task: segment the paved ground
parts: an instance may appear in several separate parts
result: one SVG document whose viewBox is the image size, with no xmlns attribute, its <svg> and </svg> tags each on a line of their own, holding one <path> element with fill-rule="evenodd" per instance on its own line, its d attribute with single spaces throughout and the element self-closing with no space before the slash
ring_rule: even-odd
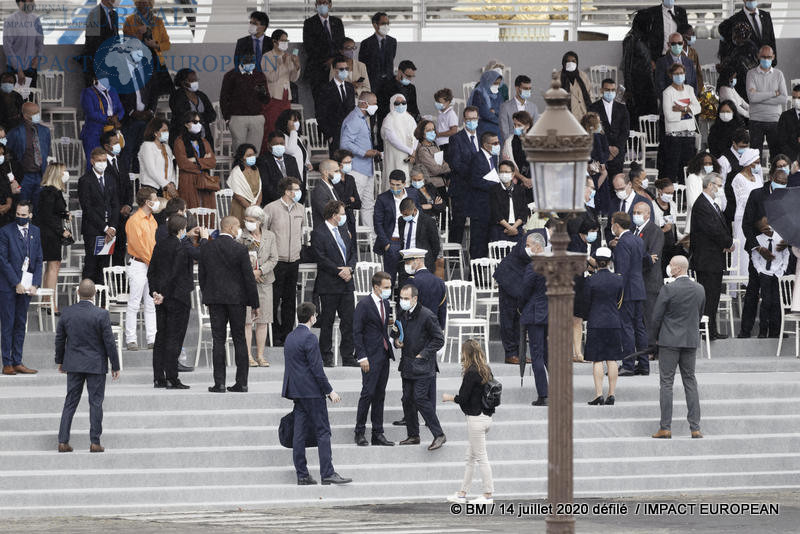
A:
<svg viewBox="0 0 800 534">
<path fill-rule="evenodd" d="M 525 502 L 497 501 L 491 515 L 489 510 L 471 514 L 464 508 L 458 514 L 448 503 L 434 504 L 410 503 L 387 505 L 321 508 L 257 510 L 242 510 L 222 512 L 187 512 L 140 514 L 98 518 L 53 518 L 6 521 L 0 524 L 0 532 L 33 534 L 38 533 L 78 534 L 101 533 L 145 534 L 262 532 L 269 533 L 363 533 L 375 532 L 400 534 L 506 532 L 540 533 L 545 531 L 544 516 L 539 512 L 547 505 L 542 501 Z M 576 503 L 584 514 L 576 517 L 576 533 L 608 532 L 637 534 L 697 531 L 712 534 L 727 534 L 736 532 L 764 534 L 798 532 L 800 523 L 800 491 L 774 494 L 728 495 L 723 494 L 673 499 L 580 500 Z M 714 508 L 727 506 L 727 514 Z"/>
</svg>

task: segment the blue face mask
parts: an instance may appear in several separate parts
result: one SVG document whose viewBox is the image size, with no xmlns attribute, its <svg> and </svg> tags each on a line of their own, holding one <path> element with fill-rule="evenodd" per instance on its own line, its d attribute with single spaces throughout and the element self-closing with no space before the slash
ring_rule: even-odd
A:
<svg viewBox="0 0 800 534">
<path fill-rule="evenodd" d="M 401 83 L 403 86 L 407 86 L 410 85 L 411 81 L 408 79 L 404 77 L 401 79 Z"/>
<path fill-rule="evenodd" d="M 338 78 L 342 81 L 344 81 L 348 79 L 349 75 L 349 71 L 345 69 L 346 70 L 338 70 L 337 73 Z"/>
<path fill-rule="evenodd" d="M 677 85 L 683 85 L 685 81 L 685 74 L 676 74 L 674 75 L 673 76 L 673 82 Z"/>
<path fill-rule="evenodd" d="M 668 9 L 670 9 L 675 6 L 674 5 L 675 1 L 673 0 L 663 0 L 663 5 Z"/>
<path fill-rule="evenodd" d="M 402 188 L 400 189 L 390 189 L 393 195 L 398 196 L 402 194 L 403 193 L 403 189 Z"/>
<path fill-rule="evenodd" d="M 787 177 L 790 173 L 790 167 L 786 166 L 785 167 L 781 167 L 780 170 L 784 171 L 787 175 Z"/>
<path fill-rule="evenodd" d="M 616 92 L 614 91 L 605 91 L 603 94 L 603 98 L 605 101 L 610 103 L 613 102 L 616 96 Z"/>
<path fill-rule="evenodd" d="M 713 172 L 714 168 L 713 169 L 713 165 L 705 165 L 704 164 L 703 169 L 706 174 Z"/>
<path fill-rule="evenodd" d="M 439 102 L 435 102 L 435 107 L 438 111 L 442 111 L 444 108 L 444 104 L 443 104 Z"/>
<path fill-rule="evenodd" d="M 514 130 L 514 135 L 519 136 L 523 135 L 524 128 L 522 127 L 515 127 Z"/>
<path fill-rule="evenodd" d="M 401 299 L 400 302 L 400 306 L 402 310 L 407 311 L 411 309 L 411 301 L 407 299 Z"/>
<path fill-rule="evenodd" d="M 771 186 L 772 190 L 781 189 L 783 189 L 787 187 L 787 184 L 780 184 L 773 181 L 772 183 L 771 181 Z"/>
<path fill-rule="evenodd" d="M 737 80 L 736 78 L 732 78 L 730 82 L 730 87 L 732 88 L 736 86 Z"/>
<path fill-rule="evenodd" d="M 8 93 L 12 92 L 14 85 L 13 83 L 4 83 L 0 84 L 0 90 L 4 93 Z"/>
<path fill-rule="evenodd" d="M 391 296 L 391 289 L 382 289 L 381 292 L 381 298 L 385 300 L 388 300 Z"/>
<path fill-rule="evenodd" d="M 760 61 L 760 65 L 762 69 L 767 70 L 771 68 L 772 66 L 772 59 L 767 59 L 761 58 Z"/>
<path fill-rule="evenodd" d="M 521 90 L 520 92 L 520 96 L 522 99 L 526 100 L 530 99 L 532 92 L 531 90 Z"/>
<path fill-rule="evenodd" d="M 745 152 L 746 148 L 747 147 L 742 147 L 744 148 L 738 148 L 736 149 L 738 154 L 741 155 Z"/>
<path fill-rule="evenodd" d="M 427 140 L 433 142 L 436 138 L 436 132 L 434 131 L 429 131 L 425 132 L 426 141 Z"/>
<path fill-rule="evenodd" d="M 334 173 L 331 178 L 331 183 L 335 185 L 339 183 L 341 180 L 341 174 L 337 172 L 338 173 Z"/>
<path fill-rule="evenodd" d="M 329 11 L 329 7 L 327 4 L 317 5 L 316 9 L 319 15 L 324 17 L 328 15 Z"/>
<path fill-rule="evenodd" d="M 491 154 L 494 156 L 498 156 L 500 153 L 501 148 L 499 144 L 497 144 L 491 146 Z"/>
<path fill-rule="evenodd" d="M 3 164 L 5 160 L 5 156 L 4 155 L 0 155 L 0 165 L 2 165 Z"/>
<path fill-rule="evenodd" d="M 681 55 L 683 50 L 683 45 L 681 44 L 672 44 L 671 43 L 670 48 L 672 55 L 677 57 Z"/>
<path fill-rule="evenodd" d="M 256 156 L 250 156 L 246 158 L 245 157 L 245 161 L 246 165 L 253 167 L 256 163 Z"/>
<path fill-rule="evenodd" d="M 688 40 L 688 44 L 693 47 L 696 42 L 696 36 L 692 35 Z"/>
<path fill-rule="evenodd" d="M 417 189 L 419 189 L 423 188 L 425 183 L 424 180 L 420 180 L 416 181 L 412 181 L 412 186 Z"/>
<path fill-rule="evenodd" d="M 285 149 L 286 149 L 285 145 L 275 145 L 271 147 L 271 151 L 275 158 L 282 158 L 285 153 Z"/>
<path fill-rule="evenodd" d="M 352 163 L 342 164 L 342 171 L 345 173 L 350 173 L 352 170 Z"/>
<path fill-rule="evenodd" d="M 339 227 L 343 226 L 347 223 L 347 219 L 346 215 L 340 215 L 339 219 L 337 224 L 338 224 Z"/>
<path fill-rule="evenodd" d="M 641 226 L 644 222 L 644 218 L 643 215 L 639 214 L 633 214 L 632 219 L 633 224 L 637 226 Z"/>
<path fill-rule="evenodd" d="M 762 170 L 762 169 L 760 164 L 758 164 L 754 166 L 753 171 L 756 174 L 761 174 Z"/>
<path fill-rule="evenodd" d="M 596 231 L 589 231 L 587 235 L 587 243 L 591 243 L 595 242 L 598 236 L 598 232 Z"/>
<path fill-rule="evenodd" d="M 469 120 L 465 121 L 465 125 L 468 131 L 474 131 L 477 129 L 478 125 L 478 120 L 476 119 L 471 119 L 473 120 Z"/>
<path fill-rule="evenodd" d="M 395 112 L 400 114 L 405 113 L 407 109 L 407 105 L 406 104 L 403 104 L 399 105 L 395 105 L 394 110 L 395 108 Z"/>
<path fill-rule="evenodd" d="M 5 136 L 4 138 L 0 138 L 0 145 L 6 146 L 7 142 L 7 138 Z"/>
<path fill-rule="evenodd" d="M 748 10 L 753 11 L 757 9 L 758 3 L 757 1 L 747 1 L 746 0 L 745 5 Z"/>
<path fill-rule="evenodd" d="M 403 220 L 406 222 L 411 222 L 413 219 L 414 218 L 413 215 L 406 215 L 408 216 L 403 216 Z"/>
<path fill-rule="evenodd" d="M 299 203 L 302 197 L 302 191 L 298 190 L 294 192 L 294 196 L 293 198 L 294 202 Z"/>
<path fill-rule="evenodd" d="M 255 64 L 243 64 L 242 66 L 242 70 L 245 72 L 253 72 L 255 69 Z"/>
</svg>

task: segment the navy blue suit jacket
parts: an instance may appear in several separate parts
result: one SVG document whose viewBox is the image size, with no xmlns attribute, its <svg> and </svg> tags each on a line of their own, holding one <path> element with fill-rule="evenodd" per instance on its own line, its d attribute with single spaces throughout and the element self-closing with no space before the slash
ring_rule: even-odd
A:
<svg viewBox="0 0 800 534">
<path fill-rule="evenodd" d="M 116 371 L 120 369 L 117 347 L 111 327 L 110 316 L 107 310 L 95 306 L 91 301 L 81 300 L 76 304 L 63 309 L 57 326 L 55 344 L 55 363 L 62 365 L 62 371 L 93 374 L 106 374 L 108 370 L 108 363 L 110 360 L 112 370 Z"/>
<path fill-rule="evenodd" d="M 445 282 L 426 268 L 418 271 L 412 276 L 408 278 L 408 283 L 413 285 L 418 289 L 419 295 L 419 303 L 436 315 L 441 328 L 445 329 L 447 309 L 447 294 Z"/>
<path fill-rule="evenodd" d="M 546 325 L 548 322 L 548 299 L 546 293 L 546 280 L 543 275 L 535 271 L 532 265 L 525 269 L 522 281 L 520 304 L 520 324 L 525 325 L 531 324 L 538 325 Z"/>
<path fill-rule="evenodd" d="M 446 155 L 446 159 L 452 171 L 450 176 L 451 180 L 448 192 L 453 196 L 460 198 L 464 198 L 468 196 L 471 190 L 471 169 L 470 164 L 473 156 L 476 152 L 475 147 L 469 140 L 469 134 L 464 128 L 450 138 Z M 480 143 L 475 132 L 476 140 Z"/>
<path fill-rule="evenodd" d="M 517 299 L 521 298 L 522 294 L 522 286 L 519 281 L 524 277 L 525 269 L 531 264 L 531 260 L 525 251 L 526 247 L 525 240 L 520 239 L 516 246 L 501 261 L 498 265 L 493 275 L 499 287 L 506 293 Z"/>
<path fill-rule="evenodd" d="M 487 221 L 489 220 L 489 192 L 492 186 L 496 183 L 482 178 L 491 171 L 491 167 L 482 149 L 473 155 L 470 162 L 471 172 L 470 182 L 471 188 L 471 193 L 469 197 L 470 208 L 469 213 L 471 217 Z M 492 156 L 495 162 L 495 169 L 499 164 L 498 156 Z"/>
<path fill-rule="evenodd" d="M 11 292 L 15 291 L 15 287 L 21 282 L 23 261 L 29 256 L 29 265 L 28 269 L 33 275 L 32 284 L 37 287 L 41 287 L 42 277 L 42 263 L 43 259 L 41 247 L 40 229 L 29 222 L 28 227 L 28 246 L 24 241 L 18 227 L 14 222 L 0 228 L 0 291 Z"/>
<path fill-rule="evenodd" d="M 27 144 L 27 128 L 25 123 L 23 123 L 7 132 L 7 149 L 12 152 L 16 160 L 22 162 Z M 39 123 L 36 127 L 38 132 L 41 154 L 41 173 L 44 174 L 47 164 L 47 159 L 50 153 L 51 143 L 50 129 Z"/>
<path fill-rule="evenodd" d="M 373 33 L 372 35 L 360 42 L 359 50 L 358 61 L 364 63 L 367 69 L 370 85 L 373 92 L 379 91 L 384 81 L 391 80 L 394 76 L 394 62 L 397 46 L 397 42 L 395 38 L 387 35 L 384 39 L 384 53 L 381 55 L 377 36 Z"/>
<path fill-rule="evenodd" d="M 672 84 L 672 78 L 668 71 L 673 63 L 672 54 L 669 52 L 657 60 L 654 77 L 657 94 L 660 98 L 665 88 Z M 695 96 L 699 94 L 699 89 L 697 85 L 697 77 L 694 63 L 686 55 L 682 54 L 680 58 L 685 70 L 685 84 L 694 87 Z"/>
<path fill-rule="evenodd" d="M 615 272 L 623 276 L 624 284 L 624 301 L 646 301 L 646 295 L 642 271 L 646 253 L 644 242 L 628 230 L 619 238 L 616 246 L 613 251 L 613 259 Z"/>
<path fill-rule="evenodd" d="M 284 349 L 285 369 L 282 390 L 282 396 L 289 399 L 314 398 L 324 397 L 330 394 L 333 390 L 324 372 L 318 338 L 304 325 L 299 325 L 285 338 Z"/>
<path fill-rule="evenodd" d="M 344 259 L 338 244 L 324 222 L 313 230 L 311 237 L 311 245 L 317 265 L 317 273 L 315 281 L 315 290 L 317 294 L 340 294 L 355 291 L 353 278 L 346 282 L 338 276 L 340 267 L 350 267 L 353 272 L 357 261 L 357 255 L 354 244 L 346 225 L 338 228 L 345 246 L 347 260 Z"/>
<path fill-rule="evenodd" d="M 589 311 L 587 319 L 587 328 L 621 328 L 619 310 L 623 296 L 625 282 L 620 274 L 611 272 L 607 269 L 601 269 L 585 280 L 584 286 L 584 304 Z"/>
<path fill-rule="evenodd" d="M 369 362 L 371 367 L 375 366 L 387 359 L 394 359 L 394 353 L 392 347 L 392 342 L 388 334 L 390 307 L 389 300 L 381 300 L 384 311 L 384 320 L 381 321 L 380 314 L 371 294 L 361 298 L 355 308 L 353 320 L 353 337 L 356 360 L 360 361 L 366 358 Z M 388 349 L 383 349 L 385 340 Z"/>
<path fill-rule="evenodd" d="M 373 249 L 377 254 L 383 254 L 386 246 L 390 243 L 392 235 L 400 214 L 396 212 L 394 199 L 391 191 L 385 191 L 377 196 L 374 209 L 373 220 L 376 237 Z M 407 197 L 414 199 L 417 209 L 421 211 L 418 192 L 415 188 L 405 188 Z"/>
</svg>

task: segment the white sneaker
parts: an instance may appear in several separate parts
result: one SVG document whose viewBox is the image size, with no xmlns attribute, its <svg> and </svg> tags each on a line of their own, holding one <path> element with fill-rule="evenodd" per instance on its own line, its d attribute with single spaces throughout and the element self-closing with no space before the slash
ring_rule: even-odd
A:
<svg viewBox="0 0 800 534">
<path fill-rule="evenodd" d="M 453 494 L 445 499 L 449 502 L 456 503 L 466 504 L 467 500 L 466 496 L 462 496 L 458 493 Z"/>
<path fill-rule="evenodd" d="M 474 499 L 470 500 L 469 499 L 469 504 L 493 504 L 493 498 L 486 498 L 482 493 L 480 496 Z"/>
</svg>

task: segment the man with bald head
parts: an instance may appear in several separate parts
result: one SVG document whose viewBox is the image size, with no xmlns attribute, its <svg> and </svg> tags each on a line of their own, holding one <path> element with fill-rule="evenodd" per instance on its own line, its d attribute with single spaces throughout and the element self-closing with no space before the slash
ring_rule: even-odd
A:
<svg viewBox="0 0 800 534">
<path fill-rule="evenodd" d="M 778 69 L 772 66 L 775 56 L 772 46 L 762 46 L 759 52 L 759 65 L 749 70 L 746 79 L 747 95 L 750 107 L 750 115 L 749 126 L 751 147 L 761 150 L 765 136 L 771 153 L 776 153 L 779 146 L 779 140 L 777 130 L 778 121 L 788 98 L 787 86 L 784 74 Z"/>
<path fill-rule="evenodd" d="M 32 102 L 26 102 L 22 107 L 22 114 L 23 122 L 8 132 L 7 148 L 12 152 L 16 160 L 21 163 L 24 175 L 21 185 L 21 199 L 32 201 L 35 214 L 38 206 L 39 191 L 41 188 L 41 179 L 47 164 L 51 141 L 51 134 L 49 129 L 41 124 L 41 113 L 38 105 Z"/>
<path fill-rule="evenodd" d="M 668 42 L 668 48 L 665 55 L 659 58 L 656 63 L 656 67 L 654 80 L 658 96 L 663 93 L 664 89 L 672 84 L 672 78 L 669 72 L 671 66 L 676 63 L 683 65 L 686 74 L 685 85 L 691 85 L 694 89 L 695 95 L 699 94 L 699 90 L 695 65 L 684 51 L 684 39 L 682 34 L 677 31 L 669 35 Z"/>
<path fill-rule="evenodd" d="M 673 398 L 672 392 L 675 370 L 679 367 L 685 393 L 688 413 L 687 417 L 689 424 L 692 438 L 703 438 L 700 428 L 700 409 L 695 370 L 696 350 L 700 343 L 699 322 L 704 313 L 705 301 L 705 293 L 703 287 L 688 277 L 689 262 L 685 256 L 680 255 L 672 257 L 666 273 L 675 280 L 661 289 L 654 307 L 650 332 L 651 338 L 657 342 L 659 357 L 661 421 L 659 429 L 652 438 L 671 439 L 672 408 Z"/>
<path fill-rule="evenodd" d="M 245 340 L 245 329 L 246 307 L 251 306 L 254 322 L 259 314 L 259 299 L 253 267 L 247 248 L 236 241 L 241 235 L 239 219 L 230 215 L 221 219 L 219 237 L 202 245 L 198 272 L 203 304 L 207 305 L 209 311 L 213 343 L 213 365 L 214 385 L 208 388 L 210 392 L 225 393 L 226 367 L 226 343 L 228 326 L 234 346 L 237 371 L 235 384 L 226 390 L 233 392 L 248 392 L 247 384 L 249 368 L 249 357 Z"/>
<path fill-rule="evenodd" d="M 104 452 L 100 442 L 103 414 L 102 409 L 108 365 L 110 361 L 114 381 L 120 376 L 120 364 L 118 350 L 112 331 L 109 312 L 103 308 L 95 306 L 94 301 L 96 289 L 93 281 L 87 278 L 80 282 L 78 290 L 79 302 L 62 310 L 61 316 L 57 326 L 55 344 L 55 359 L 59 372 L 67 374 L 67 393 L 60 423 L 58 452 L 67 453 L 73 450 L 69 443 L 72 420 L 81 397 L 85 382 L 89 399 L 91 452 Z"/>
<path fill-rule="evenodd" d="M 653 222 L 650 207 L 647 203 L 641 202 L 634 205 L 633 218 L 634 234 L 644 241 L 645 256 L 642 271 L 646 295 L 644 306 L 644 324 L 646 328 L 649 324 L 651 319 L 654 303 L 663 284 L 662 265 L 661 258 L 664 245 L 664 232 Z"/>
<path fill-rule="evenodd" d="M 319 171 L 321 178 L 321 182 L 315 186 L 310 195 L 312 214 L 312 223 L 314 228 L 316 228 L 325 221 L 324 211 L 328 202 L 342 200 L 333 186 L 337 184 L 343 179 L 337 162 L 330 159 L 325 159 L 319 165 Z"/>
</svg>

